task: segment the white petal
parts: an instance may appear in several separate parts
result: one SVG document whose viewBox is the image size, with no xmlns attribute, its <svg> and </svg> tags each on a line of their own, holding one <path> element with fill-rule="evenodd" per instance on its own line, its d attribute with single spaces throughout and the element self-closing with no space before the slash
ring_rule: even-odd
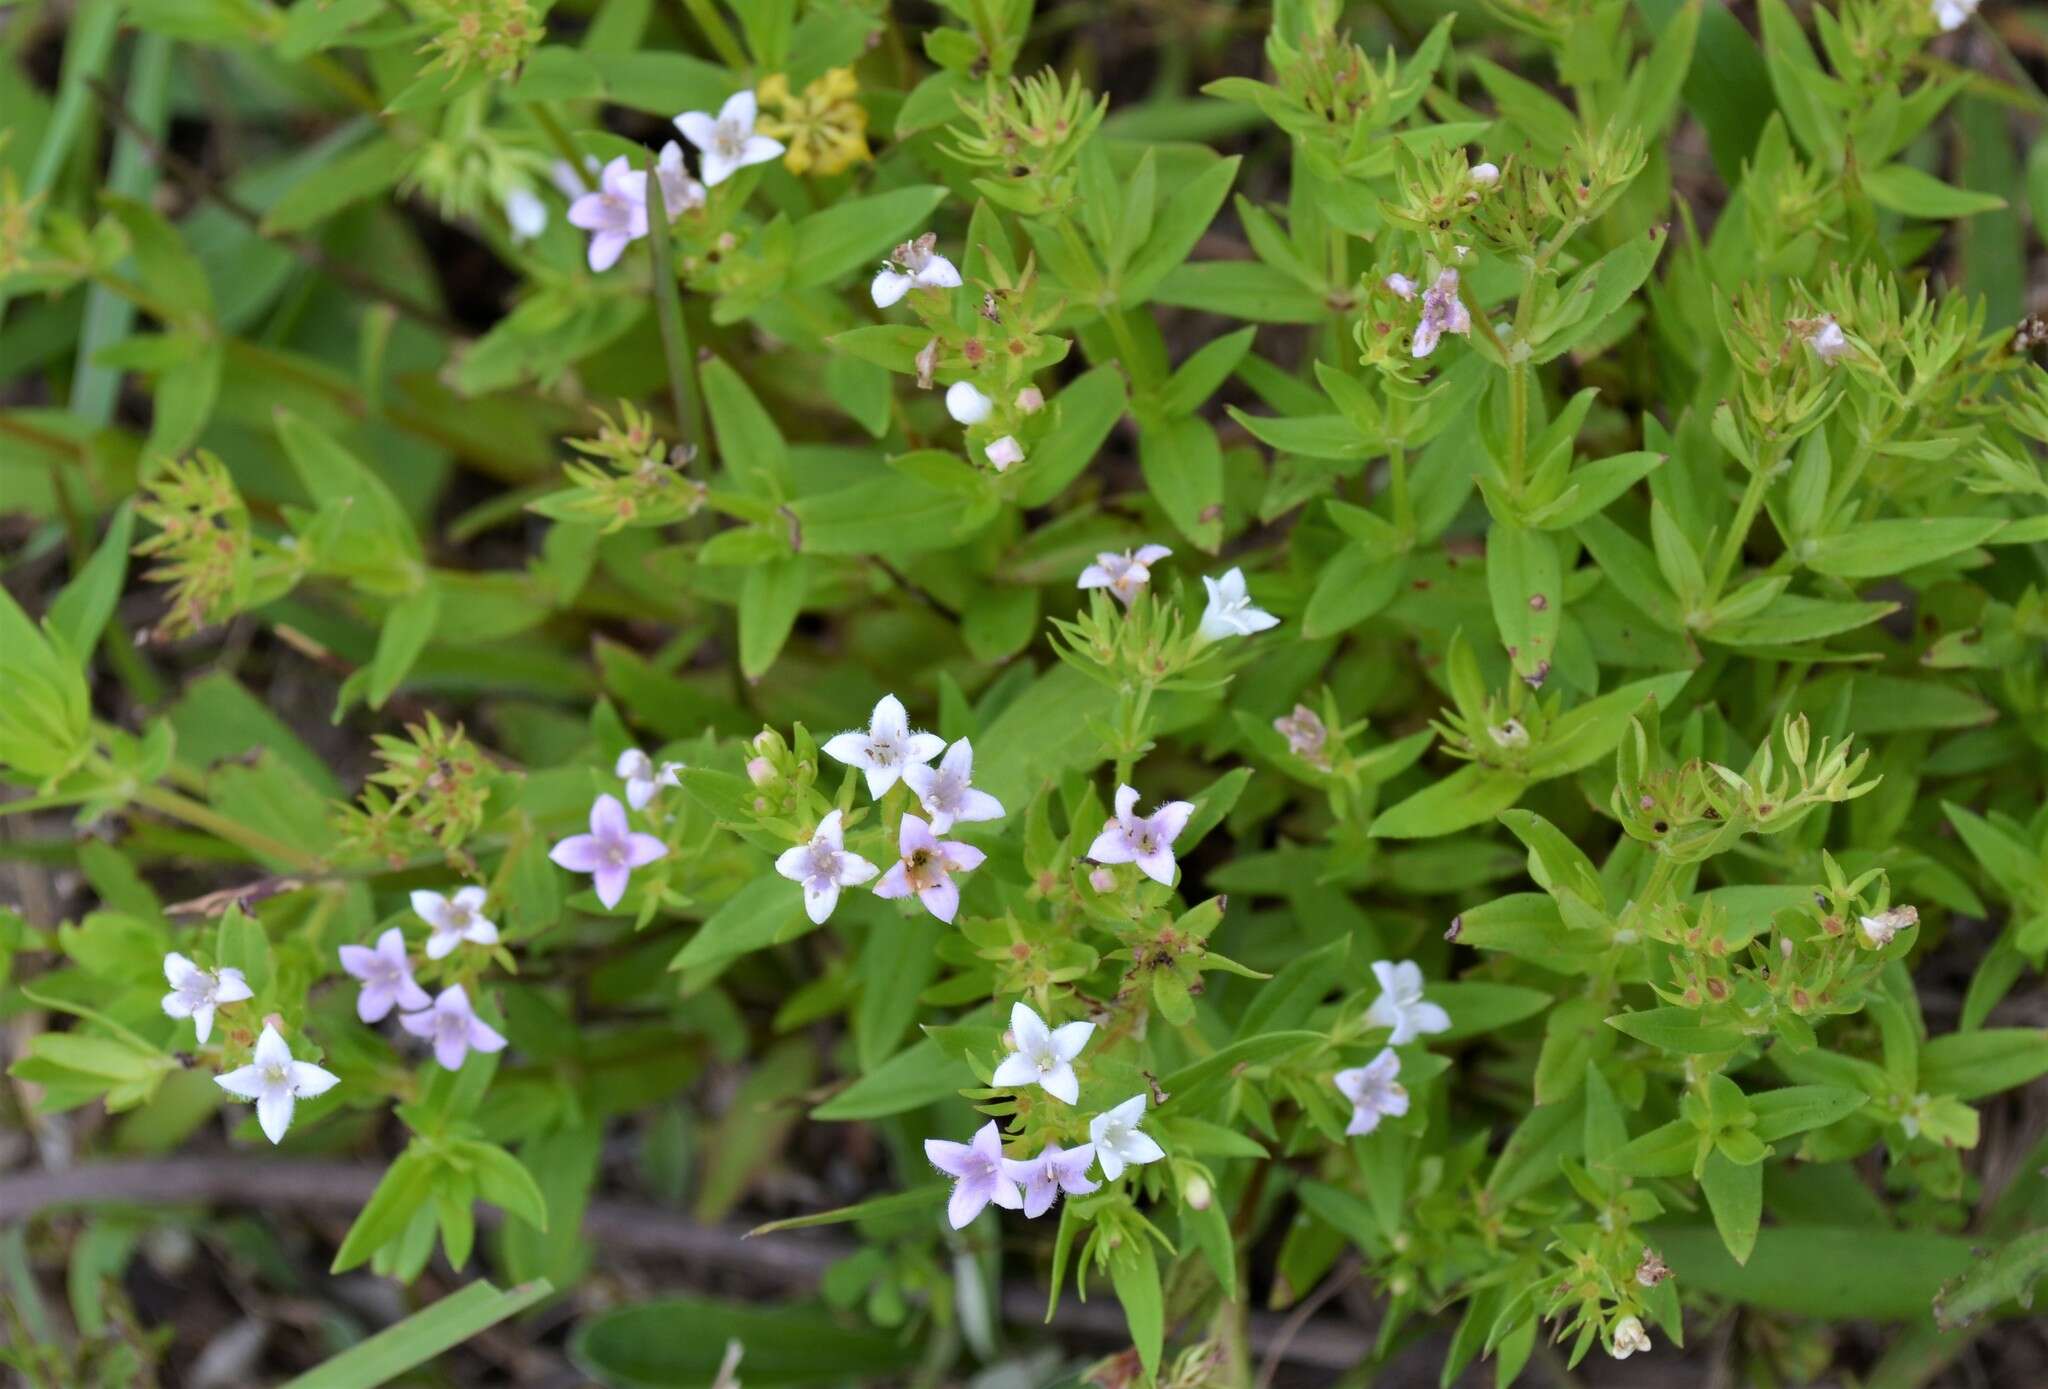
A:
<svg viewBox="0 0 2048 1389">
<path fill-rule="evenodd" d="M 166 980 L 175 988 L 183 988 L 188 981 L 205 974 L 190 959 L 177 952 L 168 952 L 164 958 L 163 967 Z"/>
<path fill-rule="evenodd" d="M 788 880 L 800 882 L 807 876 L 810 854 L 808 846 L 799 845 L 791 847 L 779 855 L 775 861 L 775 871 L 781 876 Z"/>
<path fill-rule="evenodd" d="M 265 1085 L 262 1069 L 252 1063 L 215 1077 L 216 1084 L 229 1093 L 245 1099 L 254 1099 L 263 1093 Z"/>
<path fill-rule="evenodd" d="M 254 995 L 242 970 L 231 967 L 224 967 L 217 972 L 217 983 L 215 991 L 215 1001 L 222 1004 L 249 1000 Z"/>
<path fill-rule="evenodd" d="M 1020 1088 L 1036 1083 L 1039 1077 L 1037 1067 L 1030 1057 L 1021 1052 L 1009 1054 L 992 1074 L 991 1085 L 1003 1088 Z"/>
<path fill-rule="evenodd" d="M 781 141 L 763 135 L 752 135 L 744 141 L 738 162 L 743 167 L 768 162 L 783 155 L 786 148 Z"/>
<path fill-rule="evenodd" d="M 1072 1067 L 1065 1063 L 1043 1074 L 1040 1083 L 1046 1092 L 1070 1105 L 1078 1102 L 1079 1094 L 1078 1080 Z"/>
<path fill-rule="evenodd" d="M 292 1089 L 295 1095 L 302 1098 L 309 1098 L 321 1095 L 339 1083 L 339 1077 L 326 1069 L 308 1062 L 294 1062 L 291 1067 Z"/>
<path fill-rule="evenodd" d="M 1095 1023 L 1086 1021 L 1078 1021 L 1063 1025 L 1051 1032 L 1050 1041 L 1053 1052 L 1063 1060 L 1070 1060 L 1079 1055 L 1095 1029 Z"/>
<path fill-rule="evenodd" d="M 912 276 L 885 267 L 877 274 L 871 284 L 871 296 L 875 305 L 880 308 L 891 307 L 903 298 L 915 282 Z"/>
<path fill-rule="evenodd" d="M 732 95 L 722 104 L 718 117 L 719 124 L 730 124 L 744 131 L 751 131 L 757 119 L 758 107 L 754 92 L 749 88 L 743 88 Z"/>
<path fill-rule="evenodd" d="M 885 738 L 898 742 L 904 741 L 910 735 L 906 708 L 896 696 L 889 694 L 879 700 L 871 713 L 870 736 L 878 740 Z"/>
<path fill-rule="evenodd" d="M 257 1066 L 266 1069 L 285 1068 L 292 1064 L 292 1056 L 288 1045 L 274 1027 L 266 1023 L 254 1049 L 254 1061 Z"/>
<path fill-rule="evenodd" d="M 1165 1155 L 1164 1150 L 1149 1136 L 1134 1129 L 1127 1136 L 1122 1146 L 1121 1156 L 1131 1165 L 1142 1165 L 1161 1160 Z"/>
<path fill-rule="evenodd" d="M 1019 1052 L 1034 1057 L 1050 1048 L 1051 1035 L 1042 1018 L 1024 1002 L 1013 1003 L 1010 1028 Z"/>
<path fill-rule="evenodd" d="M 850 731 L 835 735 L 822 746 L 822 750 L 829 756 L 848 765 L 861 768 L 871 768 L 873 763 L 870 751 L 870 734 Z"/>
<path fill-rule="evenodd" d="M 256 1104 L 260 1128 L 274 1145 L 280 1142 L 290 1126 L 295 1104 L 294 1096 L 285 1088 L 267 1089 L 257 1097 Z"/>
<path fill-rule="evenodd" d="M 445 923 L 449 915 L 448 901 L 439 893 L 428 890 L 414 890 L 410 895 L 410 901 L 413 911 L 429 924 L 437 929 L 445 929 Z"/>
<path fill-rule="evenodd" d="M 704 184 L 708 187 L 715 187 L 726 180 L 741 167 L 738 161 L 713 148 L 706 148 L 702 156 L 702 174 Z"/>
<path fill-rule="evenodd" d="M 941 289 L 958 287 L 963 283 L 959 271 L 949 259 L 941 255 L 933 254 L 922 268 L 916 272 L 915 279 L 920 286 Z"/>
<path fill-rule="evenodd" d="M 215 1014 L 215 1006 L 211 1003 L 204 1003 L 194 1008 L 192 1014 L 197 1042 L 203 1044 L 208 1040 Z"/>
<path fill-rule="evenodd" d="M 706 112 L 684 112 L 673 119 L 673 124 L 684 137 L 700 150 L 709 150 L 716 142 L 716 119 Z"/>
<path fill-rule="evenodd" d="M 819 887 L 807 882 L 804 887 L 804 898 L 807 915 L 814 924 L 824 924 L 833 912 L 840 894 L 840 887 L 837 883 Z"/>
</svg>

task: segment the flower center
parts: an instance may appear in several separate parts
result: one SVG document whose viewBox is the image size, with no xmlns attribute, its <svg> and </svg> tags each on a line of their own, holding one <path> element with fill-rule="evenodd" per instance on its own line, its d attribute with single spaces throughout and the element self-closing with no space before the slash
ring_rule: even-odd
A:
<svg viewBox="0 0 2048 1389">
<path fill-rule="evenodd" d="M 283 1088 L 290 1082 L 287 1067 L 281 1064 L 272 1064 L 262 1068 L 261 1074 L 267 1088 Z"/>
<path fill-rule="evenodd" d="M 602 850 L 602 856 L 607 864 L 615 866 L 624 866 L 626 862 L 626 846 L 621 842 L 613 841 L 607 843 Z"/>
</svg>

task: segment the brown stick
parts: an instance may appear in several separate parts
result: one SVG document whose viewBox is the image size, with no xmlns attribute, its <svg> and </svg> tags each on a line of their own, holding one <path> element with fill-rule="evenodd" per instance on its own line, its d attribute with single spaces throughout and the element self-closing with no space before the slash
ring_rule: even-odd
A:
<svg viewBox="0 0 2048 1389">
<path fill-rule="evenodd" d="M 49 1209 L 102 1203 L 233 1205 L 275 1209 L 355 1211 L 366 1202 L 383 1174 L 378 1167 L 362 1163 L 254 1159 L 224 1156 L 101 1163 L 0 1178 L 0 1225 L 29 1219 Z M 697 1224 L 679 1213 L 656 1207 L 599 1200 L 587 1207 L 582 1232 L 602 1248 L 680 1259 L 804 1287 L 815 1284 L 830 1266 L 856 1251 L 850 1240 L 792 1232 L 748 1240 L 739 1226 Z M 1255 1351 L 1330 1370 L 1350 1369 L 1371 1353 L 1370 1337 L 1350 1324 L 1253 1313 L 1248 1338 Z M 1050 1326 L 1056 1331 L 1122 1343 L 1129 1337 L 1121 1310 L 1108 1298 L 1085 1303 L 1070 1297 L 1060 1301 Z M 1044 1323 L 1045 1297 L 1035 1288 L 1015 1283 L 1004 1290 L 1001 1310 L 1006 1321 L 1019 1326 Z M 489 1225 L 502 1217 L 495 1207 L 484 1206 L 478 1219 Z"/>
</svg>

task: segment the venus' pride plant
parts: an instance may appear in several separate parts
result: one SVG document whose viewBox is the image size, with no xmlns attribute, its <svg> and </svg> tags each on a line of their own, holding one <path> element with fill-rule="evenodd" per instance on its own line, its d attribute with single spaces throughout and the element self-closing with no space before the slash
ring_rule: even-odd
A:
<svg viewBox="0 0 2048 1389">
<path fill-rule="evenodd" d="M 23 885 L 0 914 L 9 1108 L 52 1171 L 0 1177 L 0 1223 L 91 1206 L 0 1242 L 0 1360 L 39 1387 L 226 1373 L 205 1279 L 155 1279 L 188 1300 L 151 1335 L 117 1276 L 189 1225 L 213 1241 L 232 1312 L 327 1294 L 304 1258 L 421 1288 L 489 1276 L 356 1347 L 361 1297 L 271 1336 L 246 1378 L 367 1386 L 431 1361 L 469 1383 L 468 1337 L 604 1384 L 1316 1384 L 1533 1382 L 1644 1354 L 1670 1382 L 1952 1384 L 2048 1374 L 2015 1322 L 2048 1268 L 2041 972 L 2048 959 L 2048 326 L 2027 315 L 2048 195 L 2038 48 L 2017 12 L 1952 0 L 1490 0 L 1486 6 L 1279 0 L 1156 25 L 1143 6 L 859 0 L 301 0 L 294 4 L 90 0 L 35 15 L 0 78 L 0 497 L 9 543 L 0 598 L 0 850 Z M 254 1203 L 282 1226 L 306 1192 L 346 1220 L 261 1244 L 201 1206 Z M 610 1265 L 686 1249 L 689 1269 L 658 1284 Z"/>
</svg>

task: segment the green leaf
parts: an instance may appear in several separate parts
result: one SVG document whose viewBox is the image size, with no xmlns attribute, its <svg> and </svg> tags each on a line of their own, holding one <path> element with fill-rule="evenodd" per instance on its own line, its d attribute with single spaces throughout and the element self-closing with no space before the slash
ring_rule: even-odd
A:
<svg viewBox="0 0 2048 1389">
<path fill-rule="evenodd" d="M 2000 1028 L 1947 1034 L 1927 1041 L 1920 1050 L 1919 1088 L 1929 1094 L 1967 1100 L 2015 1089 L 2048 1072 L 2048 1029 Z"/>
<path fill-rule="evenodd" d="M 1563 604 L 1561 563 L 1556 544 L 1545 532 L 1497 519 L 1486 535 L 1486 572 L 1496 626 L 1518 677 L 1540 681 L 1547 676 L 1556 645 Z"/>
<path fill-rule="evenodd" d="M 432 1197 L 440 1163 L 417 1147 L 408 1147 L 388 1168 L 371 1197 L 350 1228 L 330 1267 L 330 1273 L 341 1273 L 368 1261 L 379 1249 L 403 1235 L 413 1219 Z"/>
<path fill-rule="evenodd" d="M 378 136 L 328 162 L 313 165 L 267 210 L 261 223 L 264 236 L 284 235 L 303 231 L 357 203 L 386 194 L 403 176 L 408 162 L 405 148 L 386 136 Z M 292 11 L 294 17 L 315 7 L 299 4 Z"/>
<path fill-rule="evenodd" d="M 393 605 L 386 615 L 369 669 L 367 699 L 371 708 L 380 709 L 414 665 L 425 648 L 440 619 L 443 590 L 436 584 L 429 582 Z"/>
<path fill-rule="evenodd" d="M 1205 420 L 1191 415 L 1172 418 L 1141 429 L 1139 440 L 1139 461 L 1147 487 L 1176 528 L 1199 548 L 1213 554 L 1220 547 L 1223 524 L 1224 467 L 1222 454 L 1212 426 Z"/>
<path fill-rule="evenodd" d="M 1116 288 L 1118 307 L 1128 309 L 1145 303 L 1156 286 L 1175 268 L 1181 266 L 1212 221 L 1227 195 L 1241 160 L 1238 155 L 1215 160 L 1194 177 L 1185 180 L 1158 211 L 1149 237 L 1124 271 Z"/>
<path fill-rule="evenodd" d="M 2001 517 L 1921 517 L 1856 523 L 1849 531 L 1809 542 L 1802 553 L 1806 566 L 1816 572 L 1841 578 L 1870 578 L 1896 574 L 1958 554 L 1981 544 L 2005 524 Z"/>
<path fill-rule="evenodd" d="M 953 1096 L 958 1090 L 973 1083 L 974 1077 L 955 1055 L 927 1037 L 871 1070 L 853 1084 L 810 1112 L 813 1120 L 836 1122 L 879 1118 L 912 1110 Z"/>
<path fill-rule="evenodd" d="M 1868 1227 L 1776 1226 L 1759 1231 L 1747 1266 L 1736 1264 L 1713 1229 L 1662 1224 L 1646 1228 L 1646 1238 L 1674 1270 L 1682 1287 L 1801 1318 L 1910 1320 L 1924 1317 L 1943 1280 L 1964 1272 L 1974 1261 L 1970 1240 L 1932 1233 Z"/>
<path fill-rule="evenodd" d="M 858 269 L 873 267 L 889 249 L 919 230 L 946 194 L 945 188 L 932 185 L 916 185 L 866 197 L 842 200 L 795 223 L 788 287 L 799 289 L 829 284 Z"/>
<path fill-rule="evenodd" d="M 717 443 L 719 461 L 740 486 L 750 491 L 781 493 L 788 480 L 788 450 L 780 430 L 741 376 L 722 359 L 714 358 L 699 365 L 700 380 Z"/>
<path fill-rule="evenodd" d="M 1432 783 L 1379 815 L 1369 830 L 1371 837 L 1404 839 L 1437 837 L 1485 823 L 1515 803 L 1529 784 L 1526 779 L 1505 771 L 1470 763 L 1445 778 Z"/>
<path fill-rule="evenodd" d="M 1115 363 L 1103 363 L 1071 382 L 1049 401 L 1055 421 L 1036 446 L 1018 490 L 1018 502 L 1025 507 L 1043 506 L 1054 499 L 1089 467 L 1126 406 L 1125 380 Z"/>
<path fill-rule="evenodd" d="M 1747 1264 L 1755 1245 L 1761 1218 L 1763 1163 L 1736 1164 L 1717 1149 L 1708 1155 L 1701 1177 L 1701 1186 L 1724 1244 L 1737 1264 Z"/>
<path fill-rule="evenodd" d="M 1931 1305 L 1937 1326 L 1948 1332 L 1969 1325 L 1977 1318 L 2015 1301 L 2022 1310 L 2031 1310 L 2036 1286 L 2048 1272 L 2048 1229 L 2034 1229 L 2000 1245 L 1988 1258 L 1976 1258 L 1954 1283 L 1945 1283 L 1935 1296 Z"/>
<path fill-rule="evenodd" d="M 738 1340 L 746 1349 L 739 1376 L 749 1389 L 794 1389 L 805 1386 L 903 1382 L 926 1353 L 916 1339 L 851 1323 L 825 1306 L 724 1302 L 705 1298 L 687 1297 L 653 1300 L 604 1312 L 582 1321 L 569 1340 L 570 1357 L 595 1380 L 615 1389 L 672 1389 L 713 1383 L 730 1340 Z"/>
<path fill-rule="evenodd" d="M 1677 1007 L 1661 1007 L 1612 1016 L 1607 1019 L 1608 1025 L 1635 1039 L 1664 1051 L 1682 1054 L 1714 1054 L 1732 1051 L 1744 1043 L 1746 1035 L 1733 1026 L 1701 1024 L 1693 1010 Z"/>
<path fill-rule="evenodd" d="M 1163 1346 L 1164 1324 L 1164 1301 L 1157 1259 L 1149 1241 L 1128 1234 L 1110 1251 L 1109 1268 L 1111 1280 L 1148 1379 L 1157 1373 Z"/>
<path fill-rule="evenodd" d="M 724 902 L 670 961 L 669 970 L 689 970 L 724 961 L 789 940 L 812 929 L 804 914 L 801 888 L 775 875 L 757 877 Z"/>
<path fill-rule="evenodd" d="M 808 591 L 809 562 L 804 556 L 789 556 L 749 566 L 743 579 L 739 607 L 740 664 L 742 673 L 749 681 L 760 679 L 771 668 L 792 631 Z"/>
<path fill-rule="evenodd" d="M 745 1237 L 750 1238 L 789 1230 L 874 1220 L 889 1220 L 902 1215 L 944 1207 L 951 1188 L 942 1184 L 926 1184 L 832 1210 L 767 1222 L 748 1231 Z"/>
<path fill-rule="evenodd" d="M 280 1389 L 375 1389 L 431 1361 L 484 1330 L 531 1307 L 554 1291 L 546 1280 L 536 1280 L 503 1291 L 480 1279 L 285 1383 Z"/>
<path fill-rule="evenodd" d="M 1161 1084 L 1175 1110 L 1195 1104 L 1202 1088 L 1218 1078 L 1228 1076 L 1236 1067 L 1261 1064 L 1320 1045 L 1325 1040 L 1322 1033 L 1303 1031 L 1277 1031 L 1244 1038 L 1200 1060 L 1169 1074 Z"/>
<path fill-rule="evenodd" d="M 1861 174 L 1862 183 L 1872 202 L 1890 210 L 1930 219 L 1954 219 L 2005 208 L 2006 200 L 1995 195 L 1953 187 L 1907 164 L 1895 163 Z"/>
<path fill-rule="evenodd" d="M 132 502 L 124 501 L 114 512 L 100 546 L 51 603 L 45 621 L 73 653 L 85 659 L 97 645 L 124 587 L 129 546 L 132 540 L 134 515 Z"/>
<path fill-rule="evenodd" d="M 1802 1085 L 1755 1093 L 1747 1096 L 1755 1121 L 1756 1138 L 1767 1143 L 1798 1133 L 1831 1124 L 1863 1107 L 1870 1097 L 1860 1089 L 1822 1085 Z"/>
</svg>

